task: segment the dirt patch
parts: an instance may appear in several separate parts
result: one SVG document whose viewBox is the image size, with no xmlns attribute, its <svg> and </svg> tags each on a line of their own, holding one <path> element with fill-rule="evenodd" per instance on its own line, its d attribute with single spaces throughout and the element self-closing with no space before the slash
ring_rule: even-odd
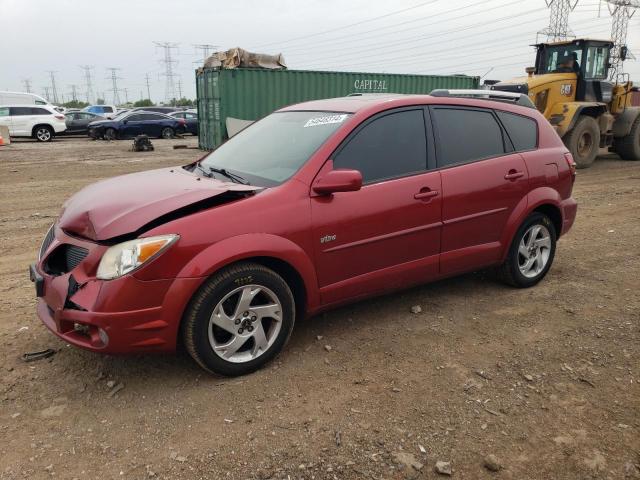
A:
<svg viewBox="0 0 640 480">
<path fill-rule="evenodd" d="M 93 142 L 82 139 L 60 139 L 47 146 L 21 140 L 0 149 L 0 346 L 0 478 L 159 478 L 364 479 L 436 478 L 435 462 L 450 462 L 454 478 L 571 479 L 640 477 L 640 296 L 640 162 L 623 162 L 612 156 L 599 160 L 591 169 L 579 172 L 575 192 L 580 207 L 575 228 L 560 241 L 554 265 L 545 281 L 533 289 L 515 290 L 494 282 L 486 273 L 471 274 L 345 307 L 300 323 L 285 351 L 268 367 L 244 378 L 226 379 L 204 374 L 186 355 L 166 356 L 105 357 L 69 347 L 46 331 L 35 315 L 35 296 L 27 272 L 46 231 L 69 194 L 98 179 L 135 171 L 186 163 L 202 155 L 198 150 L 172 150 L 172 144 L 196 144 L 195 140 L 154 141 L 155 152 L 129 153 L 130 142 Z M 19 360 L 22 353 L 55 348 L 56 356 L 27 364 Z M 421 313 L 410 312 L 414 305 L 421 305 Z M 498 473 L 485 466 L 499 463 Z"/>
</svg>

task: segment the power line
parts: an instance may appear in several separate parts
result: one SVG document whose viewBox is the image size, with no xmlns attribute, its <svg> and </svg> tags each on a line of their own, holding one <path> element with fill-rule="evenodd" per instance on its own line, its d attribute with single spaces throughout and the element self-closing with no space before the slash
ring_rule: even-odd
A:
<svg viewBox="0 0 640 480">
<path fill-rule="evenodd" d="M 117 76 L 117 72 L 122 69 L 115 67 L 110 67 L 106 69 L 111 72 L 111 75 L 106 78 L 111 80 L 112 84 L 113 100 L 113 105 L 119 105 L 121 104 L 117 82 L 123 78 Z"/>
<path fill-rule="evenodd" d="M 56 85 L 55 75 L 56 71 L 47 71 L 50 75 L 51 89 L 51 99 L 52 103 L 56 104 L 59 103 L 58 95 Z"/>
<path fill-rule="evenodd" d="M 91 71 L 94 67 L 91 65 L 81 65 L 80 68 L 84 70 L 85 90 L 85 98 L 87 103 L 92 104 L 94 100 L 93 84 L 92 80 Z"/>
<path fill-rule="evenodd" d="M 176 91 L 174 78 L 176 75 L 173 70 L 174 65 L 178 62 L 172 58 L 172 50 L 177 49 L 179 43 L 165 42 L 154 42 L 155 45 L 164 49 L 164 57 L 161 61 L 165 66 L 165 71 L 164 75 L 166 80 L 165 89 L 165 99 L 168 103 L 176 97 Z"/>
<path fill-rule="evenodd" d="M 375 17 L 350 24 L 323 31 L 308 35 L 292 38 L 288 40 L 266 43 L 255 48 L 262 48 L 275 45 L 279 45 L 303 39 L 315 37 L 329 33 L 349 28 L 366 23 L 372 22 L 384 18 L 402 13 L 435 3 L 440 0 L 432 0 L 414 6 L 399 10 Z"/>
</svg>

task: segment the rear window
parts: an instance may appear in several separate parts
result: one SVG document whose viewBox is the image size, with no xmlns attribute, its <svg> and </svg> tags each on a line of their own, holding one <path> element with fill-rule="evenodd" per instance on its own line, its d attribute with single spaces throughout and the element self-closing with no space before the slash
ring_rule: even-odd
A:
<svg viewBox="0 0 640 480">
<path fill-rule="evenodd" d="M 7 116 L 9 115 L 9 108 L 7 107 L 0 107 L 0 117 Z"/>
<path fill-rule="evenodd" d="M 437 165 L 440 167 L 470 162 L 476 160 L 502 155 L 505 153 L 504 141 L 501 128 L 491 111 L 436 107 L 434 111 L 434 117 L 436 122 L 438 142 L 437 157 Z"/>
<path fill-rule="evenodd" d="M 537 122 L 530 118 L 520 115 L 500 111 L 496 111 L 497 115 L 504 126 L 513 144 L 516 151 L 534 150 L 537 146 Z"/>
</svg>

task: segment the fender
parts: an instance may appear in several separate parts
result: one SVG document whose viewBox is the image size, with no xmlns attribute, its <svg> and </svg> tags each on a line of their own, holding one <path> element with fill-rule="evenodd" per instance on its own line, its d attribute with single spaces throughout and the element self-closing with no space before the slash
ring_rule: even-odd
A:
<svg viewBox="0 0 640 480">
<path fill-rule="evenodd" d="M 177 277 L 200 277 L 202 282 L 215 272 L 228 265 L 244 259 L 255 257 L 269 257 L 278 259 L 287 263 L 298 272 L 303 281 L 306 292 L 307 302 L 306 309 L 310 311 L 316 309 L 320 301 L 316 272 L 312 261 L 304 250 L 297 244 L 285 238 L 276 235 L 263 233 L 255 233 L 231 237 L 211 245 L 190 260 L 179 273 Z"/>
<path fill-rule="evenodd" d="M 635 121 L 640 115 L 640 107 L 627 107 L 622 113 L 617 116 L 614 122 L 613 127 L 613 134 L 616 138 L 625 136 L 629 134 L 632 126 Z"/>
<path fill-rule="evenodd" d="M 542 186 L 533 190 L 516 205 L 507 221 L 505 230 L 502 235 L 500 243 L 502 244 L 503 250 L 500 262 L 504 262 L 514 237 L 519 227 L 530 213 L 543 204 L 549 204 L 555 206 L 559 210 L 562 216 L 561 200 L 560 196 L 556 190 L 546 186 Z"/>
<path fill-rule="evenodd" d="M 587 114 L 588 110 L 598 112 L 595 118 L 607 111 L 606 104 L 595 102 L 560 102 L 553 105 L 546 114 L 549 121 L 561 138 L 576 125 L 578 119 L 581 114 Z"/>
</svg>

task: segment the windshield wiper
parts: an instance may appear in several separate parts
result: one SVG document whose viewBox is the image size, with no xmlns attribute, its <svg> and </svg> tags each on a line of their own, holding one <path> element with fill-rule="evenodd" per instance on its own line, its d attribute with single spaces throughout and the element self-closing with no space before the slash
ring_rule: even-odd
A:
<svg viewBox="0 0 640 480">
<path fill-rule="evenodd" d="M 199 161 L 195 164 L 196 166 L 196 168 L 200 170 L 203 174 L 205 176 L 209 178 L 211 178 L 213 177 L 212 173 L 211 173 L 204 168 L 202 166 Z"/>
<path fill-rule="evenodd" d="M 209 173 L 211 176 L 211 172 L 220 174 L 228 178 L 234 182 L 246 185 L 250 184 L 246 179 L 239 175 L 230 172 L 223 168 L 209 167 Z"/>
</svg>

